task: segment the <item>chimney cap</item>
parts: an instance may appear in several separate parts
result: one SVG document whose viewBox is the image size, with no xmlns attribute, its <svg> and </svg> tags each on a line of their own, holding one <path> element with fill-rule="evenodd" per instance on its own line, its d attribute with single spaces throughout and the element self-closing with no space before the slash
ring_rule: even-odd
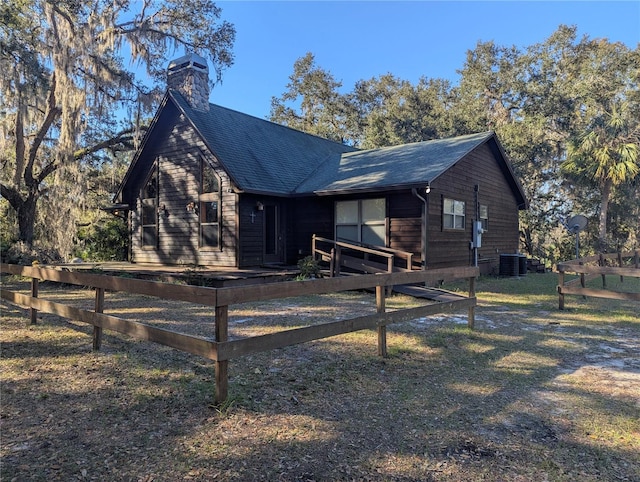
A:
<svg viewBox="0 0 640 482">
<path fill-rule="evenodd" d="M 206 59 L 194 53 L 188 53 L 188 54 L 173 60 L 169 63 L 168 70 L 170 72 L 174 72 L 186 68 L 190 68 L 204 72 L 208 72 L 208 67 Z"/>
</svg>

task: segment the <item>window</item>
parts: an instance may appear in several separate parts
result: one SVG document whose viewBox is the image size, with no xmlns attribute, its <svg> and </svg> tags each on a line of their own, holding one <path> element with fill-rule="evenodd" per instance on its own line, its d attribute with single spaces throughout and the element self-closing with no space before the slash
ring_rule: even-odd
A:
<svg viewBox="0 0 640 482">
<path fill-rule="evenodd" d="M 480 219 L 482 228 L 485 233 L 488 229 L 488 207 L 485 205 L 480 205 L 479 210 Z"/>
<path fill-rule="evenodd" d="M 221 197 L 220 181 L 217 175 L 211 166 L 203 158 L 201 161 L 201 178 L 199 200 L 200 248 L 216 248 L 220 247 L 220 213 Z"/>
<path fill-rule="evenodd" d="M 443 199 L 443 229 L 465 230 L 465 202 L 446 198 Z"/>
<path fill-rule="evenodd" d="M 336 240 L 341 241 L 362 243 L 367 245 L 382 246 L 386 246 L 386 202 L 384 198 L 370 199 L 336 202 Z"/>
<path fill-rule="evenodd" d="M 158 230 L 158 177 L 157 164 L 154 164 L 150 175 L 141 192 L 141 215 L 142 237 L 142 248 L 157 248 Z"/>
</svg>

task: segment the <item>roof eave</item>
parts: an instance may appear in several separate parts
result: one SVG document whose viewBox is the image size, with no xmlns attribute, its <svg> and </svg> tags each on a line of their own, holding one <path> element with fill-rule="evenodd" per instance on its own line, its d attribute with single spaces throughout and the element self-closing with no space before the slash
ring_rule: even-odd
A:
<svg viewBox="0 0 640 482">
<path fill-rule="evenodd" d="M 246 189 L 235 191 L 239 194 L 248 194 L 253 195 L 266 196 L 284 198 L 293 197 L 291 193 L 288 193 L 269 191 L 248 188 Z"/>
<path fill-rule="evenodd" d="M 161 114 L 165 107 L 169 97 L 167 92 L 163 98 L 144 136 L 139 148 L 137 150 L 130 164 L 126 173 L 116 191 L 112 200 L 113 203 L 117 203 L 121 198 L 124 188 L 127 184 L 131 175 L 149 140 Z"/>
<path fill-rule="evenodd" d="M 373 193 L 384 191 L 395 191 L 408 190 L 415 188 L 425 187 L 425 183 L 414 183 L 408 184 L 402 183 L 404 184 L 399 184 L 382 186 L 378 186 L 359 188 L 334 189 L 322 190 L 317 190 L 310 193 L 319 196 L 348 195 L 353 194 Z M 301 195 L 309 195 L 309 193 L 298 193 Z"/>
</svg>

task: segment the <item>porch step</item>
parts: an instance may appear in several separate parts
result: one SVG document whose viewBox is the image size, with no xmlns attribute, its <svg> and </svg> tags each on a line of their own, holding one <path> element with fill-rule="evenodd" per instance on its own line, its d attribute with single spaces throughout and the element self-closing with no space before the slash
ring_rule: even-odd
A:
<svg viewBox="0 0 640 482">
<path fill-rule="evenodd" d="M 527 261 L 527 271 L 535 273 L 545 273 L 547 270 L 546 266 L 539 260 L 534 258 L 528 258 Z"/>
</svg>

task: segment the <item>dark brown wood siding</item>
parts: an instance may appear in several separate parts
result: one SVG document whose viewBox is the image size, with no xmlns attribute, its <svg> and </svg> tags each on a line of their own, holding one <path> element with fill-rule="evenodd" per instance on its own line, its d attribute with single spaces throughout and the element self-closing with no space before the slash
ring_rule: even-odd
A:
<svg viewBox="0 0 640 482">
<path fill-rule="evenodd" d="M 287 238 L 288 240 L 286 258 L 287 263 L 296 264 L 298 260 L 311 254 L 312 235 L 316 235 L 330 239 L 334 237 L 334 198 L 296 198 L 288 200 Z"/>
<path fill-rule="evenodd" d="M 280 221 L 281 245 L 278 252 L 281 261 L 292 265 L 310 253 L 312 235 L 333 239 L 335 200 L 385 197 L 387 207 L 386 236 L 388 247 L 413 253 L 416 261 L 422 258 L 422 217 L 423 203 L 409 189 L 360 195 L 284 198 L 234 193 L 230 178 L 193 128 L 173 107 L 167 105 L 153 139 L 148 140 L 143 157 L 138 160 L 136 178 L 129 181 L 125 198 L 134 207 L 131 212 L 131 257 L 133 262 L 190 265 L 241 267 L 257 266 L 274 260 L 274 255 L 265 260 L 265 233 L 264 214 L 257 209 L 257 201 L 277 205 Z M 488 207 L 488 230 L 483 235 L 478 259 L 485 272 L 498 272 L 500 254 L 514 254 L 518 248 L 518 210 L 516 198 L 496 158 L 500 153 L 492 151 L 495 145 L 488 143 L 476 149 L 432 182 L 428 201 L 426 266 L 433 268 L 471 264 L 474 260 L 470 245 L 475 214 L 475 186 L 478 186 L 479 203 Z M 201 157 L 213 166 L 221 182 L 221 243 L 217 249 L 203 249 L 199 248 L 198 215 L 185 209 L 189 202 L 198 200 Z M 158 247 L 150 249 L 141 248 L 140 191 L 154 161 L 159 164 L 159 190 Z M 465 202 L 466 220 L 464 230 L 448 230 L 443 228 L 442 211 L 444 197 Z"/>
<path fill-rule="evenodd" d="M 423 206 L 422 202 L 409 191 L 400 191 L 402 192 L 390 193 L 387 198 L 389 218 L 389 247 L 396 249 L 413 253 L 417 260 L 421 258 L 422 226 L 422 212 Z"/>
<path fill-rule="evenodd" d="M 290 257 L 289 252 L 293 250 L 293 246 L 295 242 L 296 227 L 296 218 L 290 214 L 293 204 L 291 200 L 284 198 L 250 194 L 240 195 L 239 208 L 239 251 L 240 267 L 248 267 L 279 263 L 296 264 L 297 258 Z M 267 244 L 266 238 L 268 229 L 275 229 L 275 253 L 265 253 Z M 276 209 L 269 214 L 277 217 L 277 225 L 267 229 L 267 210 L 270 206 Z M 262 208 L 257 207 L 262 204 Z"/>
<path fill-rule="evenodd" d="M 264 218 L 261 212 L 256 211 L 257 198 L 253 196 L 241 196 L 239 204 L 239 242 L 240 267 L 259 266 L 263 264 L 263 246 Z"/>
<path fill-rule="evenodd" d="M 482 246 L 479 250 L 479 264 L 488 265 L 490 272 L 497 272 L 499 265 L 499 254 L 517 253 L 519 238 L 518 206 L 515 197 L 490 148 L 485 144 L 472 152 L 434 181 L 429 196 L 429 229 L 427 263 L 428 267 L 435 268 L 456 265 L 471 264 L 473 260 L 470 244 L 472 237 L 472 227 L 475 217 L 475 186 L 478 186 L 478 203 L 487 206 L 489 219 L 487 232 L 482 235 Z M 449 198 L 465 202 L 465 229 L 460 231 L 443 229 L 443 198 Z"/>
<path fill-rule="evenodd" d="M 133 262 L 184 265 L 223 266 L 237 266 L 236 252 L 237 224 L 236 208 L 237 196 L 232 191 L 229 177 L 206 147 L 197 133 L 185 119 L 176 117 L 166 137 L 150 139 L 158 144 L 149 155 L 155 158 L 146 160 L 146 164 L 150 167 L 154 161 L 159 165 L 158 223 L 158 248 L 145 248 L 141 247 L 140 204 L 139 194 L 135 196 L 137 206 L 131 212 L 131 254 Z M 220 180 L 221 198 L 221 231 L 219 248 L 199 248 L 199 232 L 198 215 L 194 212 L 188 212 L 186 208 L 188 202 L 198 202 L 200 175 L 200 164 L 202 157 L 212 165 Z"/>
</svg>

